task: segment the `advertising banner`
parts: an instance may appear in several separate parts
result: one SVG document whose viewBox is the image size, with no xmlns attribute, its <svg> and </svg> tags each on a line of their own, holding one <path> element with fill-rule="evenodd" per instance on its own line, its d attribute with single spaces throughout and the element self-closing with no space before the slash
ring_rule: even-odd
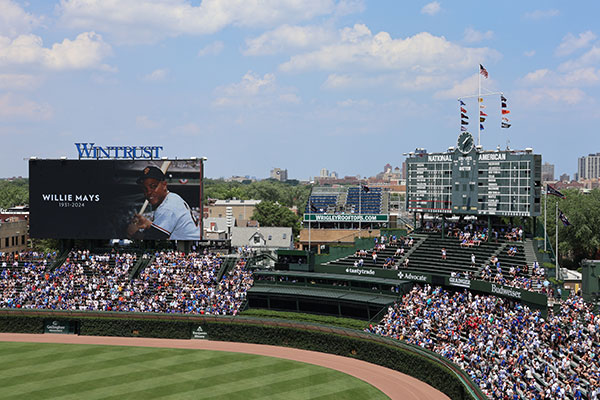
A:
<svg viewBox="0 0 600 400">
<path fill-rule="evenodd" d="M 315 272 L 333 274 L 350 275 L 364 277 L 392 279 L 397 279 L 403 281 L 411 281 L 415 283 L 432 283 L 441 285 L 450 288 L 464 288 L 524 302 L 530 304 L 543 307 L 547 307 L 547 296 L 540 293 L 528 291 L 523 289 L 500 285 L 491 282 L 446 276 L 442 275 L 434 275 L 416 271 L 411 271 L 403 269 L 395 270 L 368 266 L 366 262 L 364 267 L 342 266 L 315 265 Z"/>
<path fill-rule="evenodd" d="M 388 215 L 382 214 L 317 214 L 305 213 L 303 216 L 305 222 L 311 221 L 312 222 L 388 222 Z"/>
<path fill-rule="evenodd" d="M 145 239 L 200 240 L 199 218 L 202 165 L 200 160 L 29 160 L 30 191 L 30 237 L 37 238 L 79 239 Z"/>
<path fill-rule="evenodd" d="M 76 327 L 76 323 L 74 322 L 62 320 L 44 320 L 44 333 L 65 334 L 75 334 Z"/>
</svg>

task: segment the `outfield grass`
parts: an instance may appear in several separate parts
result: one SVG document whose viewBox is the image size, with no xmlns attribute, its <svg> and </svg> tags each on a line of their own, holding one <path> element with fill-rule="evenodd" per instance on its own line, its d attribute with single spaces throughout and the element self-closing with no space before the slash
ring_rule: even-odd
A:
<svg viewBox="0 0 600 400">
<path fill-rule="evenodd" d="M 213 351 L 134 347 L 0 342 L 0 399 L 148 399 L 159 398 L 182 399 L 337 399 L 388 399 L 383 393 L 365 382 L 340 372 L 313 365 L 263 356 Z"/>
</svg>

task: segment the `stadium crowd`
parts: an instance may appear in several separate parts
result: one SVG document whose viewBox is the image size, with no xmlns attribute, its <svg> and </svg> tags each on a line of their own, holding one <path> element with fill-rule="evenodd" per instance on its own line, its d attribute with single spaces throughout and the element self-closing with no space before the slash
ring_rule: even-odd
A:
<svg viewBox="0 0 600 400">
<path fill-rule="evenodd" d="M 86 251 L 71 252 L 64 263 L 53 271 L 49 269 L 45 258 L 32 262 L 7 265 L 0 270 L 0 307 L 32 309 L 86 310 L 175 313 L 224 314 L 236 314 L 245 297 L 247 289 L 253 284 L 251 273 L 245 269 L 245 260 L 240 260 L 234 268 L 219 281 L 217 277 L 223 260 L 215 254 L 202 255 L 197 253 L 159 252 L 153 255 L 154 261 L 143 270 L 137 278 L 131 279 L 130 275 L 137 260 L 136 254 L 112 253 L 94 255 Z"/>
<path fill-rule="evenodd" d="M 518 303 L 514 304 L 499 297 L 474 294 L 468 291 L 452 293 L 437 287 L 417 285 L 389 310 L 379 325 L 368 327 L 370 332 L 406 341 L 433 351 L 453 361 L 466 371 L 488 396 L 494 399 L 586 399 L 597 400 L 600 396 L 600 317 L 579 297 L 572 297 L 561 303 L 560 310 L 546 319 L 542 318 L 539 312 Z"/>
</svg>

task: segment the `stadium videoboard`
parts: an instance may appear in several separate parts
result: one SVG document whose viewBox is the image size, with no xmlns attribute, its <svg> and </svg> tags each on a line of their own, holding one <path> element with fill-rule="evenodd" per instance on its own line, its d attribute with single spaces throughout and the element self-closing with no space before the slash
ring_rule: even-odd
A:
<svg viewBox="0 0 600 400">
<path fill-rule="evenodd" d="M 201 160 L 29 160 L 30 191 L 30 236 L 34 238 L 83 239 L 147 239 L 200 240 L 200 209 L 202 169 Z"/>
<path fill-rule="evenodd" d="M 460 145 L 454 150 L 446 153 L 418 154 L 407 158 L 406 210 L 410 212 L 420 212 L 450 214 L 490 215 L 505 216 L 522 216 L 527 217 L 540 215 L 541 178 L 541 156 L 527 151 L 522 152 L 510 151 L 481 151 L 472 146 L 462 147 Z"/>
</svg>

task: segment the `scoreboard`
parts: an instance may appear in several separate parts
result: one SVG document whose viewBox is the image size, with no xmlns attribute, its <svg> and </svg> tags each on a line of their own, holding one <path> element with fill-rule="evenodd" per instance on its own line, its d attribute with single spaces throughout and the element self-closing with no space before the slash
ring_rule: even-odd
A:
<svg viewBox="0 0 600 400">
<path fill-rule="evenodd" d="M 521 151 L 485 151 L 459 139 L 458 147 L 445 153 L 423 154 L 412 155 L 407 159 L 406 208 L 408 212 L 419 212 L 453 214 L 512 216 L 540 216 L 541 176 L 541 155 L 532 154 L 531 150 Z"/>
</svg>

